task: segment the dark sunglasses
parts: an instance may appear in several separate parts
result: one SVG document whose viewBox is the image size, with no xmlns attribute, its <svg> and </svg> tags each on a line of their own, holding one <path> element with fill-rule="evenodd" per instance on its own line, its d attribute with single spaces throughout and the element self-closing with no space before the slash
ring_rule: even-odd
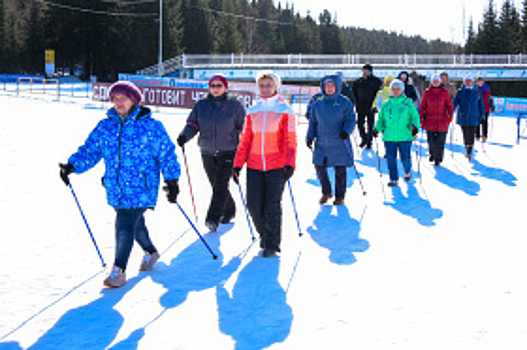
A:
<svg viewBox="0 0 527 350">
<path fill-rule="evenodd" d="M 209 87 L 212 88 L 221 88 L 225 85 L 221 84 L 210 84 Z"/>
</svg>

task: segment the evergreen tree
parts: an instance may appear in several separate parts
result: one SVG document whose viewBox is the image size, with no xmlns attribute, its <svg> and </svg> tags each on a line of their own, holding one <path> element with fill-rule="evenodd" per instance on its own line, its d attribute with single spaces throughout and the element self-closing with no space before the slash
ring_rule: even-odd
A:
<svg viewBox="0 0 527 350">
<path fill-rule="evenodd" d="M 520 52 L 524 52 L 523 53 L 527 52 L 527 0 L 524 0 L 523 5 L 521 17 L 521 25 L 519 39 L 520 48 Z"/>
<path fill-rule="evenodd" d="M 4 24 L 5 20 L 5 0 L 0 0 L 0 72 L 2 72 L 6 71 L 6 65 L 5 67 L 6 57 L 6 49 L 5 28 Z"/>
<path fill-rule="evenodd" d="M 465 45 L 465 53 L 469 54 L 475 52 L 476 38 L 476 33 L 474 30 L 473 22 L 472 18 L 471 18 L 468 25 L 467 36 L 467 41 Z"/>
<path fill-rule="evenodd" d="M 521 25 L 520 24 L 520 17 L 518 13 L 511 0 L 505 0 L 502 7 L 499 19 L 499 29 L 500 33 L 498 42 L 500 43 L 501 53 L 513 53 L 518 51 L 519 47 L 518 43 L 520 32 Z"/>
<path fill-rule="evenodd" d="M 322 41 L 322 54 L 339 54 L 344 53 L 342 45 L 341 32 L 336 23 L 333 19 L 329 11 L 325 10 L 319 15 L 320 34 Z"/>
<path fill-rule="evenodd" d="M 487 8 L 484 13 L 482 23 L 479 30 L 475 45 L 475 53 L 479 53 L 496 54 L 502 53 L 502 48 L 500 34 L 500 29 L 498 23 L 497 14 L 495 9 L 493 0 L 489 0 Z"/>
<path fill-rule="evenodd" d="M 41 11 L 40 5 L 34 0 L 30 0 L 29 7 L 29 13 L 26 39 L 23 46 L 24 58 L 24 64 L 30 73 L 42 73 L 44 70 L 44 58 L 45 42 L 43 21 L 40 15 Z"/>
</svg>

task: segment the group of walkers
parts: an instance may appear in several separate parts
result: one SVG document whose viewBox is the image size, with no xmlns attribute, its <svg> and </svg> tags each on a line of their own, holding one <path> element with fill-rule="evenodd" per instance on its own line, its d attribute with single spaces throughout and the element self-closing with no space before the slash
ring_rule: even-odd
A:
<svg viewBox="0 0 527 350">
<path fill-rule="evenodd" d="M 321 204 L 325 204 L 332 195 L 327 174 L 322 168 L 332 165 L 335 169 L 335 204 L 342 204 L 346 174 L 346 167 L 353 166 L 353 153 L 348 138 L 353 129 L 349 130 L 347 126 L 355 124 L 355 108 L 357 115 L 357 125 L 361 141 L 358 147 L 372 149 L 372 139 L 381 134 L 385 146 L 387 163 L 389 171 L 389 186 L 397 186 L 399 177 L 396 159 L 399 152 L 404 171 L 404 179 L 409 182 L 412 177 L 411 146 L 421 128 L 426 130 L 431 162 L 438 166 L 442 163 L 448 129 L 457 108 L 457 124 L 461 126 L 467 158 L 471 160 L 475 139 L 481 138 L 484 142 L 488 136 L 488 117 L 492 104 L 489 87 L 484 82 L 483 77 L 478 77 L 475 85 L 473 78 L 469 76 L 464 78 L 462 87 L 456 91 L 446 72 L 431 77 L 429 86 L 420 97 L 420 93 L 413 84 L 409 72 L 403 71 L 395 79 L 392 75 L 385 77 L 384 82 L 373 74 L 373 67 L 366 63 L 362 68 L 362 74 L 352 85 L 353 99 L 351 111 L 347 111 L 342 102 L 336 102 L 329 108 L 331 100 L 338 101 L 326 91 L 325 82 L 336 78 L 324 77 L 321 85 L 322 93 L 315 95 L 309 103 L 306 115 L 309 121 L 309 131 L 306 139 L 307 145 L 311 148 L 315 139 L 313 159 L 322 188 Z M 342 114 L 350 117 L 350 122 Z"/>
<path fill-rule="evenodd" d="M 210 231 L 216 231 L 219 225 L 229 223 L 235 216 L 236 210 L 234 201 L 229 191 L 230 177 L 239 185 L 242 168 L 246 165 L 246 187 L 247 207 L 260 237 L 261 256 L 266 258 L 275 256 L 280 251 L 282 214 L 281 201 L 285 184 L 295 171 L 297 143 L 296 118 L 287 102 L 277 93 L 281 85 L 281 78 L 273 72 L 261 72 L 256 80 L 259 93 L 258 101 L 246 111 L 239 100 L 228 92 L 228 81 L 223 75 L 214 75 L 209 81 L 209 94 L 195 105 L 188 117 L 187 122 L 177 139 L 177 143 L 181 148 L 197 134 L 203 166 L 212 187 L 212 195 L 205 222 Z M 106 170 L 102 182 L 106 190 L 108 204 L 116 210 L 115 229 L 115 258 L 112 270 L 103 283 L 108 287 L 120 287 L 126 283 L 126 267 L 135 240 L 145 252 L 140 265 L 141 272 L 151 270 L 160 256 L 152 242 L 145 223 L 144 212 L 156 206 L 161 173 L 165 182 L 165 189 L 169 203 L 176 203 L 179 192 L 180 165 L 175 152 L 176 148 L 161 122 L 152 118 L 150 109 L 140 105 L 142 93 L 133 83 L 119 80 L 109 88 L 109 96 L 113 106 L 90 134 L 85 142 L 68 160 L 67 164 L 60 164 L 60 176 L 66 185 L 71 186 L 69 175 L 73 173 L 80 174 L 92 168 L 103 158 Z"/>
<path fill-rule="evenodd" d="M 470 159 L 478 124 L 488 116 L 489 109 L 485 110 L 491 91 L 477 79 L 479 88 L 474 87 L 472 79 L 467 77 L 462 88 L 453 95 L 448 77 L 433 75 L 430 86 L 424 93 L 418 110 L 419 94 L 404 71 L 395 80 L 391 75 L 383 81 L 373 75 L 373 66 L 365 64 L 361 76 L 350 86 L 345 82 L 341 73 L 330 74 L 321 80 L 321 92 L 313 96 L 307 110 L 309 121 L 305 144 L 312 150 L 313 162 L 323 193 L 318 203 L 325 204 L 335 195 L 334 205 L 343 205 L 347 186 L 347 168 L 355 165 L 350 137 L 357 125 L 361 139 L 360 147 L 371 148 L 373 139 L 382 132 L 390 178 L 389 186 L 398 185 L 397 152 L 401 155 L 406 182 L 412 178 L 410 148 L 421 126 L 427 130 L 431 161 L 438 165 L 442 162 L 448 124 L 452 121 L 454 108 L 458 108 L 458 123 L 462 126 L 467 155 Z M 260 238 L 261 257 L 274 257 L 280 250 L 282 218 L 281 200 L 285 185 L 295 172 L 297 147 L 297 119 L 288 103 L 278 92 L 281 86 L 281 78 L 270 70 L 257 75 L 258 99 L 247 111 L 236 97 L 229 93 L 227 79 L 221 75 L 213 75 L 209 81 L 209 94 L 193 107 L 182 130 L 177 138 L 177 145 L 184 151 L 185 144 L 197 135 L 204 170 L 212 187 L 212 195 L 204 223 L 210 231 L 216 231 L 220 225 L 229 223 L 236 215 L 235 203 L 228 187 L 231 177 L 239 187 L 242 168 L 246 165 L 246 204 Z M 176 147 L 161 122 L 152 118 L 150 109 L 141 105 L 142 95 L 140 90 L 130 82 L 118 81 L 109 88 L 109 96 L 113 106 L 90 134 L 84 144 L 60 168 L 60 178 L 71 188 L 70 173 L 80 174 L 92 168 L 103 158 L 106 170 L 102 182 L 106 190 L 108 204 L 115 209 L 115 259 L 110 275 L 103 281 L 106 287 L 120 287 L 126 283 L 125 272 L 134 241 L 145 251 L 140 266 L 141 271 L 151 270 L 160 256 L 149 235 L 144 216 L 146 210 L 156 207 L 162 173 L 168 201 L 176 204 L 179 191 L 180 166 L 175 152 Z M 335 189 L 333 193 L 327 167 L 335 169 Z M 481 137 L 487 138 L 487 130 L 484 126 Z"/>
</svg>

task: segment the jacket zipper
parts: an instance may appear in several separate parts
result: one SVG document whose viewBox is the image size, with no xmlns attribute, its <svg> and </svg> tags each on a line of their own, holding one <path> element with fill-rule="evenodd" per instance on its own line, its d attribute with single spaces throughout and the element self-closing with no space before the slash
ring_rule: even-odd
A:
<svg viewBox="0 0 527 350">
<path fill-rule="evenodd" d="M 266 107 L 264 110 L 263 123 L 262 127 L 261 146 L 262 159 L 263 169 L 264 173 L 266 170 L 266 163 L 264 150 L 265 138 L 266 122 L 267 110 L 268 106 L 266 106 Z"/>
<path fill-rule="evenodd" d="M 121 207 L 121 203 L 123 195 L 122 187 L 121 186 L 120 181 L 121 161 L 121 144 L 122 134 L 124 123 L 124 122 L 119 121 L 120 123 L 120 127 L 118 145 L 118 159 L 117 182 L 119 189 L 120 193 L 119 202 L 119 207 Z"/>
</svg>

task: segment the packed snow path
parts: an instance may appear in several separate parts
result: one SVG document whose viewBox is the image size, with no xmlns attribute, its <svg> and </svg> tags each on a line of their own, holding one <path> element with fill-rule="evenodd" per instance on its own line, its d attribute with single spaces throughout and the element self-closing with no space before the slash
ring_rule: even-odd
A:
<svg viewBox="0 0 527 350">
<path fill-rule="evenodd" d="M 348 169 L 348 190 L 345 206 L 319 205 L 320 189 L 304 139 L 307 125 L 299 125 L 297 170 L 291 182 L 303 236 L 299 236 L 288 187 L 284 193 L 283 243 L 280 258 L 265 259 L 258 256 L 258 242 L 253 244 L 237 187 L 230 186 L 238 207 L 235 223 L 221 226 L 218 232 L 208 234 L 202 221 L 211 195 L 195 140 L 186 149 L 199 218 L 197 226 L 219 259 L 214 261 L 176 206 L 169 204 L 161 194 L 156 210 L 148 212 L 146 218 L 154 243 L 163 255 L 153 272 L 137 272 L 142 253 L 135 245 L 127 272 L 128 284 L 121 289 L 105 290 L 101 284 L 109 268 L 104 271 L 69 189 L 59 180 L 58 165 L 80 146 L 106 111 L 89 101 L 80 99 L 75 103 L 60 103 L 1 95 L 2 116 L 0 130 L 1 198 L 0 349 L 153 349 L 479 349 L 525 349 L 527 345 L 527 246 L 526 231 L 527 139 L 516 145 L 516 121 L 512 118 L 493 118 L 489 143 L 476 145 L 475 159 L 470 163 L 464 158 L 460 130 L 456 126 L 452 151 L 448 142 L 444 165 L 437 168 L 428 162 L 426 141 L 419 148 L 421 180 L 418 176 L 415 147 L 412 152 L 414 179 L 393 189 L 386 186 L 388 179 L 385 161 L 381 160 L 381 176 L 375 150 L 355 151 L 356 166 L 367 194 L 363 195 L 353 169 Z M 70 177 L 105 261 L 111 266 L 114 255 L 114 211 L 107 205 L 100 179 L 105 167 L 101 164 L 87 173 Z M 163 110 L 154 113 L 175 140 L 184 124 L 188 110 Z M 193 213 L 186 176 L 183 167 L 179 202 L 192 219 Z"/>
</svg>

